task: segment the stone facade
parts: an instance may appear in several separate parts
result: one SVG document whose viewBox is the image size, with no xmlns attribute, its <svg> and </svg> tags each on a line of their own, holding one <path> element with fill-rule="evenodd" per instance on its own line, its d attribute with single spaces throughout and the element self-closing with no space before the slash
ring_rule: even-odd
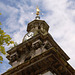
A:
<svg viewBox="0 0 75 75">
<path fill-rule="evenodd" d="M 45 21 L 41 20 L 35 20 L 31 22 L 28 25 L 27 29 L 28 33 L 24 36 L 23 41 L 22 43 L 16 46 L 8 51 L 7 52 L 9 55 L 6 57 L 8 58 L 10 62 L 9 62 L 12 66 L 12 68 L 8 70 L 8 71 L 1 75 L 49 75 L 47 74 L 52 75 L 74 75 L 75 73 L 74 69 L 71 67 L 67 61 L 70 59 L 67 55 L 58 45 L 53 39 L 51 35 L 48 32 L 49 27 L 47 23 Z"/>
</svg>

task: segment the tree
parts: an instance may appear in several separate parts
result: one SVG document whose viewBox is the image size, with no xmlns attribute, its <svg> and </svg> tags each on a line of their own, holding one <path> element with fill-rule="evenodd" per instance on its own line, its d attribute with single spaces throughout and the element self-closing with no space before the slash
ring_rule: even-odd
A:
<svg viewBox="0 0 75 75">
<path fill-rule="evenodd" d="M 0 21 L 0 25 L 3 25 L 1 23 Z M 1 16 L 1 12 L 0 14 Z"/>
<path fill-rule="evenodd" d="M 14 43 L 11 39 L 13 38 L 9 37 L 11 36 L 7 34 L 4 32 L 5 31 L 0 28 L 0 62 L 1 64 L 3 60 L 3 56 L 2 58 L 1 54 L 5 54 L 4 55 L 6 54 L 5 49 L 5 45 L 7 45 L 7 46 L 11 44 L 15 44 Z M 0 25 L 3 25 L 1 23 L 0 21 Z M 1 12 L 0 14 L 1 16 Z"/>
<path fill-rule="evenodd" d="M 16 42 L 14 42 L 14 45 L 9 47 L 9 49 L 11 49 L 19 44 Z"/>
</svg>

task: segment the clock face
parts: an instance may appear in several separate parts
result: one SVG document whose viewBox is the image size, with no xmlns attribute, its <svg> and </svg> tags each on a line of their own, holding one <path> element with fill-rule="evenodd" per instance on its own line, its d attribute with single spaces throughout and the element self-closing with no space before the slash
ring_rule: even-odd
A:
<svg viewBox="0 0 75 75">
<path fill-rule="evenodd" d="M 24 40 L 24 41 L 29 39 L 35 34 L 33 32 L 30 32 L 26 34 L 23 40 Z"/>
</svg>

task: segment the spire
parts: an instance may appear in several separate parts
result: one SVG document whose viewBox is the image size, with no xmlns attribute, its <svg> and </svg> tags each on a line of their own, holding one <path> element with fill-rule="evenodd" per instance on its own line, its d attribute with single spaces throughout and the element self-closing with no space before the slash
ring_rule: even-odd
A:
<svg viewBox="0 0 75 75">
<path fill-rule="evenodd" d="M 35 19 L 38 20 L 40 19 L 39 13 L 40 15 L 40 11 L 37 5 L 36 10 L 36 15 Z"/>
</svg>

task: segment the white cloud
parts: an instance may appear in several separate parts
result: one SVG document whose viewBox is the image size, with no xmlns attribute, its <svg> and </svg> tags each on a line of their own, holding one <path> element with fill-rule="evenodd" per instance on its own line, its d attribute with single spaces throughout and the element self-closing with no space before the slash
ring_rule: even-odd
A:
<svg viewBox="0 0 75 75">
<path fill-rule="evenodd" d="M 61 0 L 63 1 L 58 0 L 54 1 L 55 0 L 46 0 L 42 3 L 45 5 L 45 9 L 48 11 L 52 11 L 53 13 L 54 14 L 50 15 L 49 14 L 43 18 L 46 19 L 47 22 L 51 27 L 49 31 L 53 36 L 56 41 L 63 49 L 70 57 L 71 58 L 69 62 L 70 64 L 71 62 L 71 64 L 75 69 L 75 63 L 74 65 L 75 60 L 74 55 L 75 57 L 74 52 L 75 54 L 74 48 L 75 50 L 75 23 L 73 19 L 75 18 L 75 12 L 74 8 L 73 10 L 68 8 L 69 6 L 69 2 L 68 4 L 67 0 Z"/>
</svg>

